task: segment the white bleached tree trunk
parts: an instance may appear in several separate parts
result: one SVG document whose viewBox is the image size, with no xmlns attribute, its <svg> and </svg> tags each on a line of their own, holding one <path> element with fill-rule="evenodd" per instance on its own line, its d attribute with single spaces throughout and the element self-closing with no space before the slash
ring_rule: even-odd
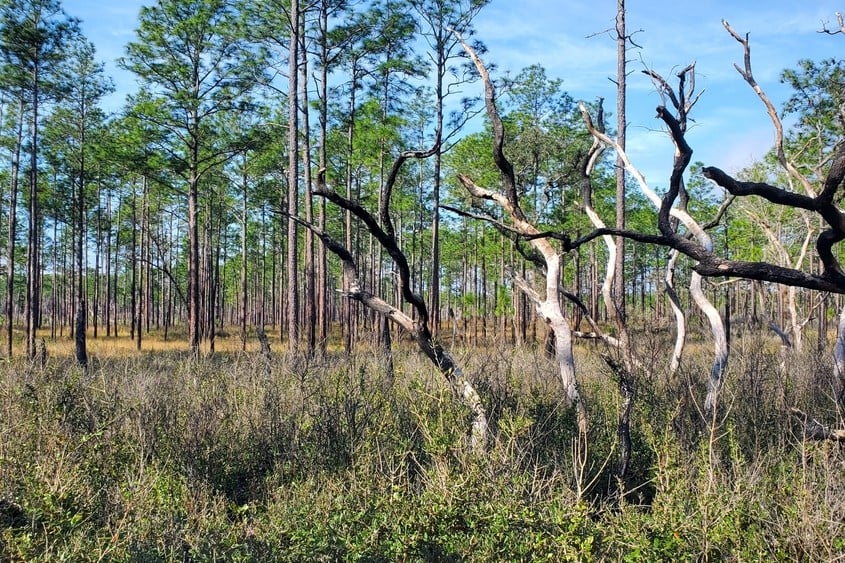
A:
<svg viewBox="0 0 845 563">
<path fill-rule="evenodd" d="M 663 198 L 659 197 L 646 181 L 641 172 L 633 165 L 625 151 L 610 137 L 596 128 L 585 106 L 580 104 L 581 110 L 591 134 L 606 145 L 613 147 L 629 172 L 638 184 L 642 193 L 659 211 L 658 222 L 662 235 L 668 239 L 681 237 L 670 224 L 670 217 L 681 223 L 704 250 L 709 253 L 713 253 L 713 245 L 711 237 L 687 211 L 673 205 L 682 187 L 682 175 L 688 165 L 691 158 L 692 150 L 686 142 L 679 122 L 662 107 L 658 108 L 658 115 L 668 126 L 676 149 L 669 191 Z M 718 311 L 706 297 L 701 287 L 701 276 L 695 271 L 691 280 L 690 291 L 694 301 L 708 319 L 714 344 L 714 358 L 708 380 L 705 410 L 711 415 L 716 404 L 727 366 L 728 350 L 726 331 L 723 319 Z"/>
<path fill-rule="evenodd" d="M 493 135 L 493 158 L 500 172 L 504 189 L 500 192 L 480 187 L 467 175 L 459 175 L 459 180 L 468 193 L 474 197 L 491 201 L 500 206 L 510 220 L 508 227 L 521 237 L 527 239 L 534 250 L 540 254 L 545 265 L 545 292 L 542 296 L 521 280 L 513 280 L 533 302 L 537 311 L 553 332 L 560 380 L 569 404 L 575 408 L 580 433 L 587 432 L 588 422 L 586 406 L 579 390 L 572 346 L 572 331 L 560 301 L 561 285 L 561 255 L 549 239 L 543 236 L 538 228 L 528 221 L 520 205 L 513 167 L 504 154 L 504 129 L 495 100 L 495 91 L 487 69 L 474 50 L 458 36 L 465 50 L 470 56 L 484 83 L 486 109 L 491 122 Z"/>
<path fill-rule="evenodd" d="M 843 306 L 839 314 L 836 339 L 834 346 L 834 390 L 837 401 L 841 401 L 845 392 L 845 306 Z"/>
</svg>

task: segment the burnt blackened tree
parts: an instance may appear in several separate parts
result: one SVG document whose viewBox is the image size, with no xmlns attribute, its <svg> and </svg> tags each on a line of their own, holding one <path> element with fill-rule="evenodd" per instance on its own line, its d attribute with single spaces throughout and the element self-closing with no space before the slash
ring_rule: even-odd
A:
<svg viewBox="0 0 845 563">
<path fill-rule="evenodd" d="M 430 326 L 431 318 L 424 299 L 412 290 L 411 270 L 407 259 L 397 240 L 393 223 L 388 213 L 393 185 L 404 163 L 409 159 L 419 157 L 420 153 L 413 151 L 402 152 L 393 165 L 381 199 L 382 203 L 378 218 L 357 202 L 346 198 L 327 186 L 325 180 L 325 170 L 320 170 L 314 193 L 350 213 L 361 222 L 393 261 L 397 274 L 398 291 L 402 301 L 414 309 L 412 314 L 404 313 L 399 304 L 392 304 L 364 287 L 359 278 L 358 267 L 352 252 L 325 232 L 313 225 L 292 217 L 315 233 L 326 247 L 341 260 L 343 272 L 343 293 L 346 298 L 356 301 L 400 326 L 410 334 L 418 347 L 443 375 L 455 395 L 473 414 L 470 436 L 470 444 L 473 450 L 482 452 L 488 440 L 488 426 L 486 410 L 472 383 L 452 356 L 433 335 Z"/>
<path fill-rule="evenodd" d="M 666 246 L 695 260 L 693 284 L 700 290 L 701 277 L 730 277 L 761 281 L 839 294 L 845 293 L 845 275 L 835 248 L 845 237 L 845 215 L 836 197 L 845 179 L 845 144 L 838 140 L 832 145 L 822 165 L 815 169 L 815 181 L 801 172 L 785 152 L 783 128 L 777 111 L 753 76 L 748 38 L 739 35 L 727 22 L 722 22 L 729 34 L 744 47 L 744 64 L 735 66 L 743 78 L 762 100 L 775 128 L 775 145 L 773 151 L 778 161 L 802 191 L 795 191 L 764 182 L 738 180 L 715 166 L 703 167 L 702 173 L 733 197 L 759 197 L 774 205 L 805 211 L 814 215 L 823 226 L 816 238 L 816 254 L 821 267 L 820 271 L 800 268 L 800 264 L 784 264 L 727 258 L 717 253 L 703 225 L 698 223 L 686 208 L 683 176 L 691 162 L 692 149 L 685 137 L 685 116 L 682 111 L 677 117 L 665 106 L 657 107 L 657 115 L 664 123 L 676 149 L 668 190 L 661 198 L 653 191 L 617 142 L 596 128 L 585 113 L 591 131 L 597 138 L 615 149 L 642 190 L 658 210 L 656 219 L 658 235 L 615 229 L 600 229 L 590 235 L 619 234 L 634 240 Z M 716 352 L 705 407 L 714 412 L 728 357 L 724 325 L 714 307 L 705 304 L 702 309 L 711 322 Z M 834 353 L 836 365 L 844 365 L 845 347 L 840 333 Z M 840 103 L 838 107 L 840 140 L 845 113 Z M 669 96 L 677 110 L 680 106 Z M 679 222 L 686 229 L 678 229 Z"/>
</svg>

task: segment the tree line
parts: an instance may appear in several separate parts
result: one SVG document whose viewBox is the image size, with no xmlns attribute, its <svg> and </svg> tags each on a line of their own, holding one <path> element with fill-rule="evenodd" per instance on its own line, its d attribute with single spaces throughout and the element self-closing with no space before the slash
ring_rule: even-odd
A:
<svg viewBox="0 0 845 563">
<path fill-rule="evenodd" d="M 413 177 L 402 178 L 409 221 L 401 227 L 414 245 L 414 271 L 425 272 L 427 287 L 441 287 L 440 165 L 469 115 L 450 91 L 465 81 L 455 40 L 447 32 L 447 23 L 467 28 L 484 2 L 322 2 L 299 6 L 296 2 L 165 1 L 140 10 L 135 40 L 129 43 L 119 65 L 137 75 L 140 89 L 127 96 L 125 107 L 109 115 L 102 108 L 103 99 L 114 90 L 90 42 L 81 34 L 78 21 L 64 12 L 59 1 L 7 2 L 2 10 L 4 176 L 7 181 L 4 230 L 7 234 L 5 303 L 7 354 L 12 354 L 17 328 L 23 330 L 26 355 L 35 356 L 37 331 L 48 327 L 52 337 L 67 331 L 81 338 L 77 353 L 83 363 L 85 333 L 110 336 L 126 332 L 141 345 L 144 332 L 184 333 L 194 353 L 204 341 L 211 350 L 223 325 L 239 327 L 244 340 L 251 327 L 275 327 L 291 349 L 325 350 L 333 328 L 341 327 L 346 349 L 377 322 L 336 297 L 325 251 L 289 217 L 294 214 L 324 226 L 333 212 L 313 197 L 313 169 L 329 166 L 357 198 L 376 197 L 394 151 L 408 144 L 432 144 L 432 161 L 421 164 Z M 369 283 L 389 284 L 389 275 L 378 252 L 372 252 Z M 373 244 L 347 218 L 344 236 L 362 249 Z M 439 315 L 441 291 L 426 290 Z"/>
</svg>

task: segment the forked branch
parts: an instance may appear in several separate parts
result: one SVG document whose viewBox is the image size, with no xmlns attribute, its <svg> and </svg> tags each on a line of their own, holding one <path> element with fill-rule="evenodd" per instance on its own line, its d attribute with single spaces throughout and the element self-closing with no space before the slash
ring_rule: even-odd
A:
<svg viewBox="0 0 845 563">
<path fill-rule="evenodd" d="M 772 122 L 775 132 L 774 146 L 778 161 L 790 175 L 802 185 L 808 195 L 813 196 L 814 190 L 811 184 L 786 157 L 783 143 L 784 139 L 782 123 L 774 106 L 764 91 L 756 81 L 753 75 L 751 64 L 751 53 L 748 33 L 743 37 L 734 30 L 726 20 L 722 20 L 723 25 L 728 33 L 738 42 L 742 45 L 744 54 L 744 63 L 742 68 L 737 63 L 733 66 L 755 92 L 763 103 Z"/>
<path fill-rule="evenodd" d="M 575 372 L 571 327 L 563 312 L 559 297 L 561 277 L 561 256 L 548 237 L 530 238 L 529 242 L 533 249 L 541 255 L 545 264 L 545 294 L 541 297 L 535 292 L 526 292 L 534 302 L 538 313 L 546 322 L 554 334 L 556 358 L 559 365 L 560 379 L 569 403 L 575 408 L 580 432 L 585 433 L 587 429 L 587 417 L 585 404 L 579 390 Z M 493 138 L 492 148 L 494 162 L 499 170 L 503 186 L 503 192 L 487 189 L 477 185 L 469 176 L 461 174 L 457 177 L 470 196 L 495 202 L 508 215 L 514 231 L 523 237 L 533 237 L 540 233 L 539 229 L 528 221 L 520 205 L 513 166 L 504 153 L 505 134 L 503 124 L 497 108 L 495 88 L 486 67 L 472 47 L 463 40 L 459 34 L 453 32 L 473 62 L 484 83 L 485 93 L 485 106 L 492 126 Z"/>
</svg>

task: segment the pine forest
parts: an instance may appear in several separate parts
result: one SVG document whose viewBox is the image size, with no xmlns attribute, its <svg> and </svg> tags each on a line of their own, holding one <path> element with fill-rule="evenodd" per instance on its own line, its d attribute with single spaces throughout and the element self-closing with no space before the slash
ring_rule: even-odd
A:
<svg viewBox="0 0 845 563">
<path fill-rule="evenodd" d="M 845 370 L 845 210 L 845 59 L 838 57 L 845 21 L 837 11 L 817 26 L 832 57 L 783 60 L 777 78 L 756 71 L 755 31 L 720 22 L 723 44 L 734 50 L 733 80 L 754 111 L 768 118 L 768 152 L 741 168 L 694 158 L 693 128 L 716 117 L 698 109 L 710 92 L 696 84 L 697 63 L 679 60 L 669 74 L 647 66 L 648 49 L 625 21 L 640 6 L 600 5 L 612 27 L 593 40 L 614 51 L 615 64 L 605 69 L 616 97 L 578 99 L 541 64 L 505 69 L 474 24 L 492 0 L 150 0 L 140 10 L 116 66 L 133 79 L 133 90 L 122 92 L 77 18 L 57 0 L 0 0 L 0 561 L 834 561 L 845 557 Z M 630 153 L 630 89 L 648 86 L 665 150 L 664 176 L 648 179 Z M 768 95 L 775 84 L 790 90 L 783 104 Z"/>
</svg>

